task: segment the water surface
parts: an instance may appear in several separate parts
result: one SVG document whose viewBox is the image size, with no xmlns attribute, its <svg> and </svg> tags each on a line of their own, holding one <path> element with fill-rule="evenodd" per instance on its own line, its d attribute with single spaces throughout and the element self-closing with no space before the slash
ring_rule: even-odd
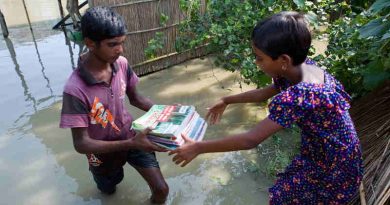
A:
<svg viewBox="0 0 390 205">
<path fill-rule="evenodd" d="M 133 168 L 127 165 L 125 169 L 125 178 L 119 186 L 116 194 L 108 197 L 103 195 L 98 191 L 88 170 L 86 157 L 74 151 L 69 130 L 58 129 L 63 87 L 75 64 L 80 49 L 78 45 L 66 41 L 63 33 L 54 31 L 41 24 L 33 27 L 32 32 L 29 27 L 10 28 L 10 39 L 0 39 L 0 61 L 1 91 L 0 108 L 2 114 L 0 118 L 0 189 L 2 195 L 2 204 L 146 204 L 150 194 L 148 186 Z M 267 188 L 273 183 L 260 173 L 249 169 L 251 164 L 258 159 L 255 151 L 238 152 L 201 155 L 185 168 L 177 167 L 166 153 L 159 153 L 158 157 L 162 171 L 170 187 L 170 192 L 167 204 L 266 204 L 268 200 Z M 238 75 L 213 66 L 210 57 L 202 59 L 196 59 L 160 72 L 142 77 L 138 89 L 141 93 L 149 97 L 157 103 L 164 104 L 178 103 L 195 105 L 200 114 L 204 116 L 207 108 L 220 97 L 224 95 L 242 92 L 254 88 L 244 84 L 240 87 Z M 221 124 L 209 127 L 205 139 L 222 137 L 229 134 L 241 132 L 251 127 L 267 114 L 262 106 L 254 105 L 232 106 L 226 112 Z M 143 112 L 128 105 L 130 112 L 136 117 L 140 116 Z"/>
</svg>

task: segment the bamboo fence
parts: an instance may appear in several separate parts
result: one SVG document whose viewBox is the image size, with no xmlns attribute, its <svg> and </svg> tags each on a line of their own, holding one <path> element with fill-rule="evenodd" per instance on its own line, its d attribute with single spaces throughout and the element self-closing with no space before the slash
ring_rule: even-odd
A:
<svg viewBox="0 0 390 205">
<path fill-rule="evenodd" d="M 184 13 L 180 11 L 178 0 L 93 0 L 89 0 L 90 6 L 109 6 L 118 12 L 125 20 L 128 32 L 126 41 L 125 42 L 124 56 L 128 59 L 129 63 L 138 75 L 143 75 L 160 70 L 165 68 L 185 61 L 189 59 L 199 57 L 206 54 L 205 46 L 181 52 L 180 53 L 176 52 L 175 45 L 176 38 L 178 34 L 178 25 L 186 18 Z M 158 57 L 154 59 L 148 59 L 145 55 L 144 51 L 148 46 L 148 42 L 153 38 L 157 32 L 162 32 L 164 36 L 164 49 L 157 50 L 156 54 Z M 169 17 L 169 18 L 165 25 L 161 25 L 161 13 Z"/>
<path fill-rule="evenodd" d="M 354 104 L 351 110 L 351 115 L 354 121 L 361 142 L 363 154 L 364 173 L 363 182 L 360 191 L 360 201 L 357 195 L 351 204 L 357 204 L 380 205 L 390 204 L 390 80 L 383 85 L 383 86 Z"/>
</svg>

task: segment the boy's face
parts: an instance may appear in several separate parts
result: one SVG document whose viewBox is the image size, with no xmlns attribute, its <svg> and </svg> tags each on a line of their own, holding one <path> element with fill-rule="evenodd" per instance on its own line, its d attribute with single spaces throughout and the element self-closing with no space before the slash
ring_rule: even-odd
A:
<svg viewBox="0 0 390 205">
<path fill-rule="evenodd" d="M 252 48 L 256 58 L 255 62 L 258 68 L 259 68 L 267 75 L 273 78 L 280 76 L 281 69 L 281 65 L 278 59 L 274 60 L 269 56 L 256 47 L 254 44 L 252 44 Z"/>
<path fill-rule="evenodd" d="M 90 49 L 99 59 L 110 64 L 115 62 L 123 52 L 123 47 L 126 36 L 124 35 L 122 36 L 116 37 L 109 39 L 105 39 L 101 41 L 99 42 L 101 43 L 94 43 L 93 49 Z"/>
</svg>

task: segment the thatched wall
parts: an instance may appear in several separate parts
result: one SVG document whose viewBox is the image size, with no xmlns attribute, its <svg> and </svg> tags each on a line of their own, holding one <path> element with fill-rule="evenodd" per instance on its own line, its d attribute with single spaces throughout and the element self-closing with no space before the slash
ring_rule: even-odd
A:
<svg viewBox="0 0 390 205">
<path fill-rule="evenodd" d="M 362 99 L 353 104 L 351 111 L 351 115 L 354 121 L 362 146 L 364 167 L 365 171 L 363 181 L 364 189 L 360 192 L 366 196 L 363 197 L 367 204 L 372 205 L 379 205 L 390 204 L 390 82 L 386 82 L 383 86 Z M 357 197 L 352 204 L 361 204 L 359 197 Z"/>
<path fill-rule="evenodd" d="M 205 49 L 196 49 L 193 52 L 189 51 L 178 53 L 176 53 L 175 46 L 176 37 L 178 33 L 178 25 L 186 17 L 179 9 L 179 0 L 94 0 L 90 0 L 90 5 L 96 6 L 100 5 L 109 6 L 116 10 L 121 15 L 124 17 L 128 31 L 125 46 L 124 56 L 128 59 L 129 63 L 133 68 L 137 74 L 142 75 L 166 68 L 166 67 L 177 64 L 189 59 L 200 56 L 205 54 Z M 147 48 L 149 40 L 155 37 L 156 32 L 160 32 L 164 33 L 164 43 L 165 47 L 157 52 L 157 59 L 152 60 L 148 60 L 144 53 L 145 48 Z M 160 18 L 162 14 L 167 15 L 169 18 L 165 26 L 162 26 Z"/>
</svg>

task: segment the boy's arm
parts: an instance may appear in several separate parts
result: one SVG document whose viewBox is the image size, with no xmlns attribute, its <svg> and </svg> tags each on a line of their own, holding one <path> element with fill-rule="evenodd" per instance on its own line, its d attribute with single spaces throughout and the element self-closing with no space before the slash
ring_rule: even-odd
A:
<svg viewBox="0 0 390 205">
<path fill-rule="evenodd" d="M 126 90 L 131 106 L 132 105 L 142 110 L 147 111 L 152 107 L 154 103 L 148 98 L 144 96 L 140 95 L 136 89 L 136 86 L 134 86 Z"/>
<path fill-rule="evenodd" d="M 265 87 L 266 88 L 257 89 L 234 95 L 223 97 L 222 100 L 226 105 L 230 104 L 239 103 L 250 103 L 261 102 L 266 100 L 279 93 L 279 91 L 275 88 L 273 84 L 270 85 Z"/>
<path fill-rule="evenodd" d="M 151 143 L 146 137 L 146 134 L 151 130 L 144 130 L 143 132 L 139 132 L 136 136 L 130 139 L 125 140 L 109 141 L 96 140 L 89 137 L 87 130 L 87 128 L 71 128 L 73 140 L 74 147 L 76 151 L 82 154 L 86 154 L 93 153 L 95 154 L 112 152 L 123 151 L 130 149 L 138 149 L 146 151 L 165 151 L 165 150 Z"/>
<path fill-rule="evenodd" d="M 177 154 L 173 157 L 173 161 L 177 164 L 184 163 L 180 166 L 184 166 L 190 162 L 198 155 L 204 153 L 220 152 L 224 152 L 242 150 L 250 149 L 255 147 L 266 139 L 274 133 L 284 128 L 267 117 L 266 119 L 262 120 L 259 124 L 246 133 L 238 134 L 224 138 L 219 139 L 196 142 L 192 141 L 185 137 L 187 143 L 183 145 L 175 150 L 172 151 L 168 154 Z"/>
</svg>

